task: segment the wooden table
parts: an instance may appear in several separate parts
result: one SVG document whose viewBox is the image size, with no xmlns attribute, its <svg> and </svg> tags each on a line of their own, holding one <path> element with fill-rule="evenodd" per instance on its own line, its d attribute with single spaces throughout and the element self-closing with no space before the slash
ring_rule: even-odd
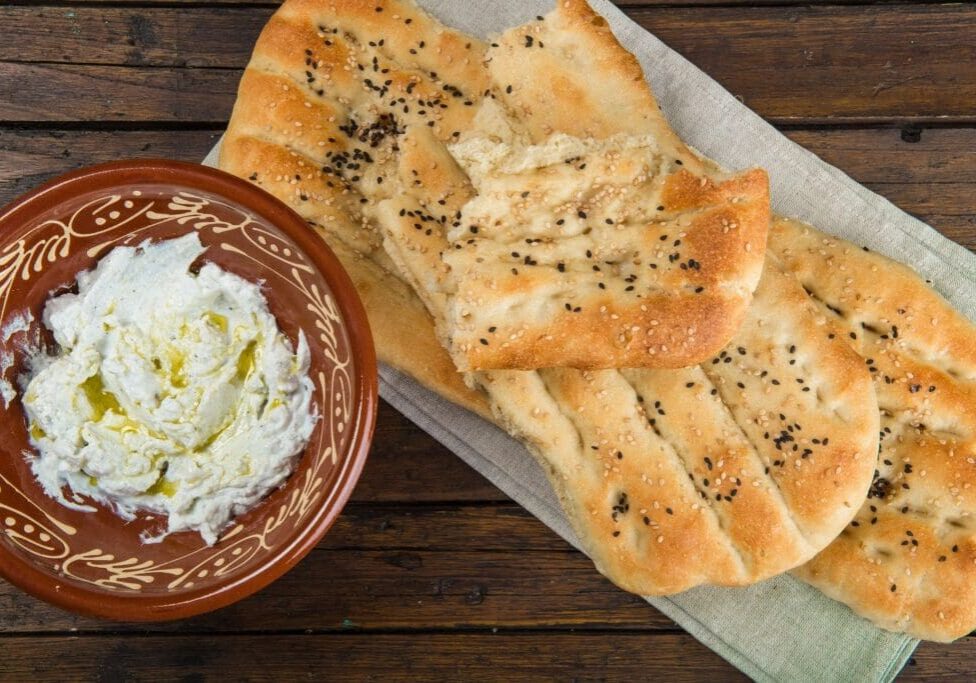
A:
<svg viewBox="0 0 976 683">
<path fill-rule="evenodd" d="M 149 625 L 109 623 L 79 618 L 43 604 L 0 581 L 0 676 L 104 679 L 217 676 L 236 678 L 432 678 L 456 680 L 534 678 L 641 680 L 738 679 L 742 675 L 641 600 L 618 590 L 594 571 L 590 562 L 387 405 L 380 414 L 373 453 L 352 502 L 324 543 L 287 576 L 251 599 L 212 614 L 176 623 Z M 976 240 L 976 7 L 923 1 L 878 4 L 841 0 L 832 5 L 791 0 L 622 0 L 628 13 L 721 82 L 793 139 L 971 249 Z M 236 86 L 254 40 L 277 3 L 259 0 L 9 1 L 0 10 L 0 201 L 4 202 L 53 175 L 84 164 L 130 157 L 162 157 L 199 161 L 215 142 L 231 112 Z M 905 671 L 904 678 L 966 677 L 976 665 L 976 637 L 950 645 L 922 645 Z"/>
</svg>

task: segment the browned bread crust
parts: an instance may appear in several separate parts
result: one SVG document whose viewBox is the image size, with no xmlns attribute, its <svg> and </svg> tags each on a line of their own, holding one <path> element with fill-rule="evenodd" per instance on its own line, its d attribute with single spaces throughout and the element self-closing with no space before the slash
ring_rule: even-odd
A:
<svg viewBox="0 0 976 683">
<path fill-rule="evenodd" d="M 540 448 L 541 457 L 557 467 L 556 485 L 600 570 L 627 589 L 644 594 L 673 593 L 697 584 L 744 585 L 778 574 L 829 543 L 850 518 L 865 494 L 873 469 L 876 438 L 870 381 L 857 356 L 842 346 L 814 316 L 794 280 L 769 261 L 744 323 L 727 348 L 697 368 L 588 373 L 565 370 L 546 370 L 540 375 L 580 434 L 579 452 L 571 456 L 564 449 Z"/>
<path fill-rule="evenodd" d="M 509 30 L 493 43 L 488 68 L 494 81 L 500 85 L 498 95 L 516 114 L 521 124 L 537 142 L 556 132 L 583 138 L 604 138 L 619 133 L 656 135 L 665 147 L 679 148 L 684 146 L 663 116 L 637 59 L 621 45 L 605 20 L 583 0 L 558 0 L 555 11 L 537 21 Z"/>
<path fill-rule="evenodd" d="M 713 355 L 726 344 L 741 323 L 761 270 L 769 213 L 766 174 L 758 170 L 728 178 L 711 179 L 690 173 L 672 159 L 642 148 L 620 148 L 625 141 L 612 138 L 589 153 L 518 173 L 495 172 L 491 178 L 474 178 L 478 196 L 465 205 L 444 256 L 458 285 L 449 300 L 445 332 L 460 369 L 566 367 L 587 369 L 625 367 L 686 367 Z"/>
<path fill-rule="evenodd" d="M 881 412 L 881 444 L 878 468 L 866 502 L 841 536 L 811 562 L 796 570 L 795 574 L 884 628 L 930 640 L 950 641 L 976 629 L 976 338 L 976 328 L 907 267 L 793 220 L 779 219 L 773 225 L 770 247 L 801 280 L 826 316 L 845 326 L 845 334 L 873 376 Z"/>
</svg>

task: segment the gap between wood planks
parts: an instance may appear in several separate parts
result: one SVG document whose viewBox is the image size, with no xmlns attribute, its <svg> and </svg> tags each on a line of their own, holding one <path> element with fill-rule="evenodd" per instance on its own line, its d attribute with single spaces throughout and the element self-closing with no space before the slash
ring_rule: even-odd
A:
<svg viewBox="0 0 976 683">
<path fill-rule="evenodd" d="M 539 636 L 552 635 L 565 635 L 574 631 L 582 636 L 599 635 L 601 631 L 579 630 L 575 628 L 533 627 L 495 627 L 491 626 L 467 627 L 367 628 L 350 627 L 346 628 L 303 628 L 227 631 L 217 631 L 202 629 L 181 629 L 177 631 L 152 631 L 153 622 L 140 622 L 135 624 L 140 630 L 69 631 L 21 632 L 0 632 L 0 641 L 24 638 L 44 640 L 68 637 L 81 640 L 118 637 L 150 637 L 168 640 L 172 639 L 214 636 L 232 638 L 278 636 L 289 637 L 339 636 L 354 638 L 366 635 L 443 635 L 458 634 L 473 636 L 490 634 Z M 608 629 L 602 632 L 606 635 L 652 637 L 687 633 L 676 625 L 671 629 L 652 631 L 632 628 Z"/>
<path fill-rule="evenodd" d="M 41 667 L 56 664 L 60 675 L 71 678 L 154 680 L 209 674 L 234 680 L 310 678 L 336 680 L 362 680 L 393 671 L 409 680 L 445 680 L 490 681 L 512 678 L 522 681 L 549 680 L 553 678 L 643 680 L 651 672 L 658 672 L 668 680 L 745 680 L 724 661 L 686 634 L 667 634 L 648 641 L 645 635 L 622 636 L 617 640 L 606 635 L 560 634 L 481 634 L 381 635 L 239 636 L 216 639 L 146 637 L 113 642 L 111 638 L 89 638 L 82 641 L 73 638 L 15 639 L 5 657 L 5 670 L 13 679 L 34 678 Z"/>
<path fill-rule="evenodd" d="M 528 632 L 488 634 L 416 634 L 309 634 L 223 637 L 215 639 L 186 636 L 149 635 L 118 641 L 115 636 L 72 637 L 64 635 L 45 638 L 23 637 L 6 639 L 5 672 L 13 679 L 32 679 L 47 666 L 54 667 L 64 677 L 147 680 L 208 673 L 235 679 L 252 679 L 260 673 L 348 680 L 387 671 L 405 671 L 412 680 L 496 681 L 503 671 L 520 680 L 551 680 L 555 677 L 579 679 L 645 680 L 652 673 L 667 681 L 744 680 L 744 676 L 687 634 L 659 634 L 648 640 L 647 634 L 586 634 Z M 925 644 L 915 654 L 898 680 L 968 680 L 976 647 L 973 637 L 949 645 Z"/>
</svg>

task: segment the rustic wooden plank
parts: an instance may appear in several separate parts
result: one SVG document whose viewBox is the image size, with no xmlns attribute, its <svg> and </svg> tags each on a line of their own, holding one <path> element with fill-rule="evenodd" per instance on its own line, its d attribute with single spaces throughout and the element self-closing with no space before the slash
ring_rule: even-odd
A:
<svg viewBox="0 0 976 683">
<path fill-rule="evenodd" d="M 631 14 L 637 21 L 696 64 L 764 117 L 780 122 L 810 120 L 826 121 L 916 117 L 930 119 L 949 117 L 972 120 L 976 98 L 976 70 L 962 67 L 976 60 L 976 6 L 898 6 L 835 7 L 719 8 L 706 11 L 641 9 Z"/>
<path fill-rule="evenodd" d="M 574 549 L 525 509 L 515 503 L 498 501 L 490 503 L 438 504 L 417 505 L 412 503 L 396 504 L 351 504 L 343 513 L 320 547 L 333 551 L 348 550 L 365 550 L 453 552 L 467 551 L 500 552 L 558 552 L 575 553 Z"/>
<path fill-rule="evenodd" d="M 971 680 L 976 659 L 976 637 L 969 636 L 953 643 L 947 644 L 926 642 L 921 644 L 906 667 L 902 671 L 898 678 L 899 682 L 906 683 L 916 681 L 964 681 Z"/>
<path fill-rule="evenodd" d="M 0 648 L 4 653 L 4 678 L 8 680 L 38 679 L 39 672 L 56 670 L 60 679 L 147 680 L 232 677 L 252 681 L 258 676 L 253 663 L 260 662 L 262 674 L 273 670 L 277 679 L 315 676 L 315 680 L 355 680 L 371 678 L 379 671 L 408 673 L 412 680 L 552 680 L 559 677 L 575 680 L 647 680 L 649 676 L 668 681 L 735 681 L 746 680 L 720 657 L 684 633 L 637 634 L 549 633 L 364 634 L 352 632 L 323 634 L 202 637 L 192 635 L 160 637 L 68 636 L 38 638 L 26 636 L 0 636 Z M 903 683 L 970 680 L 976 655 L 976 638 L 968 637 L 951 644 L 922 643 L 897 679 Z"/>
<path fill-rule="evenodd" d="M 507 501 L 508 497 L 448 450 L 387 404 L 381 401 L 373 447 L 362 476 L 353 495 L 353 501 L 430 502 L 461 501 Z"/>
<path fill-rule="evenodd" d="M 221 122 L 228 120 L 235 98 L 240 72 L 223 69 L 138 68 L 118 66 L 86 66 L 59 64 L 37 64 L 0 62 L 0 121 L 8 122 L 31 121 Z"/>
<path fill-rule="evenodd" d="M 598 574 L 589 560 L 566 544 L 527 512 L 513 504 L 486 506 L 349 506 L 320 546 L 293 570 L 259 594 L 226 609 L 186 621 L 155 625 L 114 623 L 78 617 L 36 600 L 10 585 L 0 581 L 0 633 L 24 633 L 154 631 L 246 632 L 280 630 L 503 628 L 544 628 L 673 630 L 678 627 L 639 598 L 619 590 Z"/>
<path fill-rule="evenodd" d="M 3 28 L 4 41 L 0 41 L 0 61 L 39 62 L 56 62 L 132 66 L 241 67 L 246 63 L 253 44 L 274 9 L 257 7 L 239 8 L 196 8 L 191 6 L 184 9 L 129 7 L 39 7 L 8 6 L 0 8 L 0 24 Z"/>
<path fill-rule="evenodd" d="M 914 129 L 882 128 L 788 130 L 785 134 L 795 142 L 811 150 L 827 162 L 838 166 L 861 182 L 871 184 L 912 183 L 921 185 L 958 183 L 969 184 L 976 182 L 976 127 Z"/>
<path fill-rule="evenodd" d="M 91 132 L 5 129 L 0 128 L 0 204 L 6 203 L 18 195 L 58 174 L 87 165 L 128 158 L 167 158 L 186 161 L 200 161 L 219 138 L 220 130 L 198 131 L 121 131 Z"/>
<path fill-rule="evenodd" d="M 854 130 L 794 130 L 786 133 L 790 138 L 846 172 L 855 179 L 937 229 L 945 235 L 970 249 L 976 250 L 976 195 L 971 191 L 976 178 L 976 128 L 944 128 L 902 130 L 885 128 Z"/>
<path fill-rule="evenodd" d="M 962 67 L 976 59 L 976 5 L 833 6 L 808 7 L 720 7 L 704 11 L 692 8 L 630 8 L 630 15 L 705 70 L 762 115 L 776 122 L 915 120 L 976 121 L 976 70 Z M 69 8 L 74 18 L 68 19 L 63 8 L 47 9 L 48 21 L 35 21 L 23 6 L 0 9 L 0 25 L 13 21 L 0 54 L 19 61 L 0 64 L 0 120 L 147 121 L 219 121 L 225 119 L 233 102 L 237 79 L 269 9 L 263 7 L 235 10 L 216 8 Z M 87 61 L 85 66 L 50 63 L 63 59 Z M 183 64 L 208 67 L 181 70 Z"/>
<path fill-rule="evenodd" d="M 145 631 L 258 632 L 290 630 L 393 629 L 419 630 L 465 628 L 676 630 L 676 626 L 639 597 L 623 592 L 598 574 L 589 559 L 574 551 L 532 551 L 510 549 L 494 551 L 405 551 L 395 550 L 345 551 L 317 548 L 292 571 L 255 596 L 217 612 L 181 621 L 155 625 L 114 623 L 79 617 L 42 603 L 5 583 L 0 583 L 0 633 L 115 632 Z M 504 534 L 504 524 L 491 533 Z"/>
<path fill-rule="evenodd" d="M 216 679 L 221 680 L 365 680 L 399 678 L 415 681 L 444 680 L 460 681 L 647 680 L 649 676 L 665 681 L 738 681 L 746 679 L 718 656 L 686 634 L 664 634 L 651 638 L 641 634 L 485 634 L 331 634 L 236 636 L 213 639 L 190 636 L 121 638 L 97 637 L 6 638 L 0 641 L 4 654 L 4 674 L 11 680 L 35 680 L 41 670 L 57 671 L 58 678 L 68 680 L 86 679 L 143 681 Z"/>
</svg>

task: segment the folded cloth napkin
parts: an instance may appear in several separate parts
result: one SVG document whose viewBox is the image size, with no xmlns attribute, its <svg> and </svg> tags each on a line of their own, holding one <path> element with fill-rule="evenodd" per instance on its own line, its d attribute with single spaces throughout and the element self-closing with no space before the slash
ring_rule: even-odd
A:
<svg viewBox="0 0 976 683">
<path fill-rule="evenodd" d="M 730 168 L 765 167 L 771 176 L 774 211 L 799 219 L 913 266 L 970 319 L 976 319 L 976 260 L 969 251 L 945 238 L 783 136 L 696 67 L 640 27 L 607 0 L 589 0 L 607 18 L 621 42 L 639 58 L 663 110 L 680 136 L 707 156 Z M 647 598 L 650 603 L 754 680 L 765 681 L 893 680 L 919 642 L 909 637 L 882 631 L 812 588 L 786 575 L 743 589 L 702 587 L 668 598 Z M 577 548 L 576 538 L 541 470 L 522 446 L 495 426 L 446 401 L 390 367 L 380 370 L 381 396 Z M 459 2 L 455 0 L 420 0 L 421 4 L 447 24 L 483 36 L 526 21 L 551 9 L 554 0 L 497 0 L 493 2 Z M 203 163 L 216 165 L 216 148 Z"/>
</svg>

